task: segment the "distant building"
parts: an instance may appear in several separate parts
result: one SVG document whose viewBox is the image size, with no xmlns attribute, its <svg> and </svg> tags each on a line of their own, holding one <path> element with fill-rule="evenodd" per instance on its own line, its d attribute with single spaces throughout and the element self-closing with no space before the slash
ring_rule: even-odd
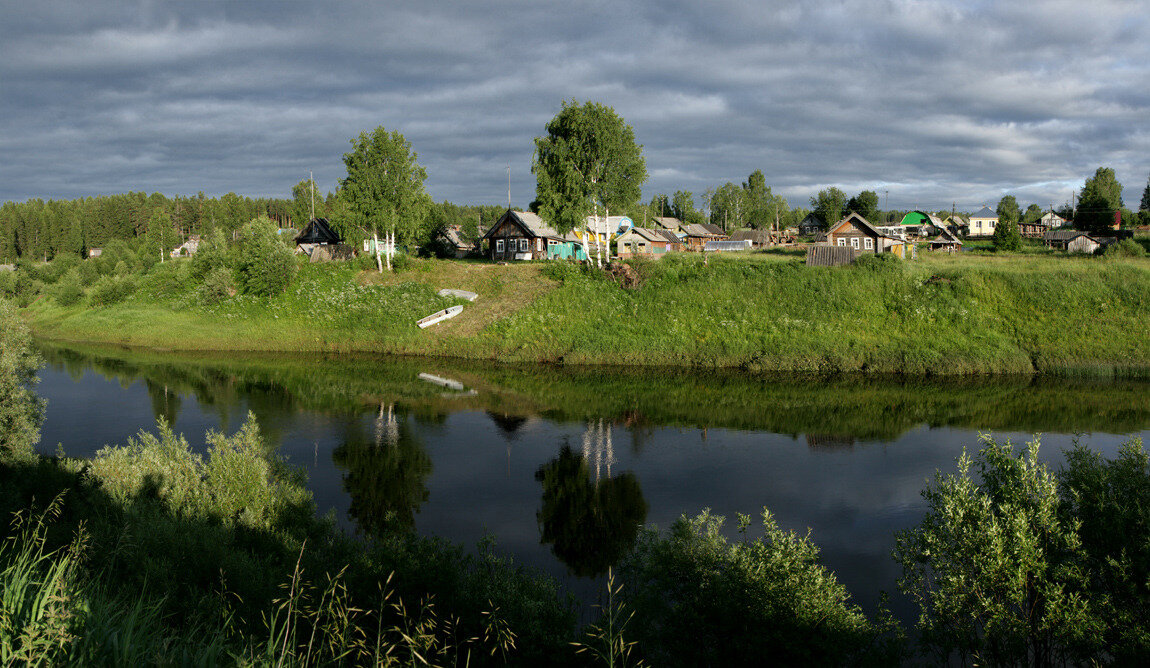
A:
<svg viewBox="0 0 1150 668">
<path fill-rule="evenodd" d="M 173 249 L 170 253 L 171 258 L 186 257 L 195 254 L 198 250 L 198 246 L 200 242 L 200 235 L 190 235 L 186 241 L 182 244 Z"/>
<path fill-rule="evenodd" d="M 905 258 L 907 254 L 905 241 L 881 231 L 860 215 L 852 212 L 828 230 L 827 236 L 830 245 L 840 247 L 848 247 L 857 251 L 879 253 L 889 252 Z"/>
<path fill-rule="evenodd" d="M 798 233 L 803 236 L 812 236 L 823 230 L 824 222 L 813 212 L 806 215 L 798 225 Z"/>
<path fill-rule="evenodd" d="M 968 224 L 968 235 L 974 237 L 993 235 L 995 228 L 999 221 L 998 215 L 987 207 L 983 207 L 981 210 L 971 215 Z"/>
</svg>

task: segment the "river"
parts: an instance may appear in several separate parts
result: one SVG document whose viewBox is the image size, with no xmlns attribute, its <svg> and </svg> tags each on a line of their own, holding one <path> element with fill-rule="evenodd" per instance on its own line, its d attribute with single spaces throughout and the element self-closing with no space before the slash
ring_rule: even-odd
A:
<svg viewBox="0 0 1150 668">
<path fill-rule="evenodd" d="M 726 517 L 733 533 L 735 512 L 757 515 L 766 506 L 783 527 L 812 535 L 824 560 L 868 612 L 874 612 L 882 590 L 894 593 L 900 570 L 890 557 L 895 532 L 918 523 L 925 509 L 919 492 L 936 471 L 951 472 L 963 448 L 976 449 L 980 432 L 1021 444 L 1041 432 L 1043 458 L 1056 466 L 1075 437 L 1110 456 L 1131 436 L 1150 437 L 1150 383 L 1017 377 L 972 380 L 764 377 L 733 372 L 494 365 L 426 359 L 315 355 L 181 354 L 41 344 L 47 362 L 36 390 L 49 401 L 39 450 L 88 458 L 104 445 L 121 445 L 162 416 L 201 450 L 206 430 L 235 431 L 250 411 L 287 461 L 304 469 L 320 513 L 332 513 L 349 532 L 370 533 L 397 524 L 473 546 L 487 534 L 495 538 L 497 551 L 550 573 L 586 603 L 602 589 L 604 570 L 631 545 L 639 525 L 669 526 L 677 517 L 707 508 Z M 907 601 L 895 594 L 891 609 L 907 624 L 914 618 Z"/>
</svg>

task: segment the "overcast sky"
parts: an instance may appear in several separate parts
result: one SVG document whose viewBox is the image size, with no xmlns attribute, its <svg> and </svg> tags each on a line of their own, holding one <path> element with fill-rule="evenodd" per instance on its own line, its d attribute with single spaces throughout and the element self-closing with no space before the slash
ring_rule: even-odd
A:
<svg viewBox="0 0 1150 668">
<path fill-rule="evenodd" d="M 0 2 L 0 199 L 63 198 L 133 191 L 290 197 L 290 188 L 313 171 L 321 190 L 335 190 L 351 137 L 380 125 L 405 134 L 428 173 L 427 189 L 435 200 L 493 204 L 506 202 L 508 165 L 516 207 L 533 200 L 532 143 L 566 98 L 610 104 L 633 127 L 650 172 L 643 196 L 683 189 L 697 193 L 762 169 L 770 186 L 797 205 L 831 184 L 851 195 L 870 188 L 892 207 L 974 210 L 1012 193 L 1023 203 L 1062 204 L 1099 165 L 1116 168 L 1127 205 L 1136 209 L 1150 169 L 1150 9 L 1146 1 L 966 2 L 751 2 L 736 0 L 668 2 L 295 2 Z"/>
</svg>

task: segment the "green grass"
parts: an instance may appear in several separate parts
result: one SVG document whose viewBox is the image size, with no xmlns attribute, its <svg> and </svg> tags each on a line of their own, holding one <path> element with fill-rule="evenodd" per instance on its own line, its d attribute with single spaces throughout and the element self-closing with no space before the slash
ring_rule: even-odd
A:
<svg viewBox="0 0 1150 668">
<path fill-rule="evenodd" d="M 744 368 L 751 371 L 873 372 L 918 375 L 1041 373 L 1144 376 L 1150 373 L 1150 340 L 1141 335 L 1150 319 L 1150 259 L 1076 258 L 1032 248 L 1033 253 L 920 254 L 917 261 L 901 262 L 885 256 L 844 268 L 810 268 L 786 254 L 758 253 L 702 257 L 689 253 L 635 265 L 643 281 L 637 289 L 625 289 L 604 275 L 563 264 L 492 265 L 472 262 L 417 260 L 397 274 L 358 273 L 347 265 L 305 265 L 286 293 L 268 299 L 239 295 L 210 306 L 199 304 L 192 281 L 182 280 L 178 262 L 140 278 L 137 291 L 111 306 L 92 306 L 88 298 L 70 308 L 43 294 L 26 311 L 39 337 L 185 350 L 363 351 L 523 362 Z M 425 331 L 413 325 L 418 318 L 457 302 L 434 294 L 440 287 L 468 288 L 481 296 L 458 317 Z"/>
</svg>

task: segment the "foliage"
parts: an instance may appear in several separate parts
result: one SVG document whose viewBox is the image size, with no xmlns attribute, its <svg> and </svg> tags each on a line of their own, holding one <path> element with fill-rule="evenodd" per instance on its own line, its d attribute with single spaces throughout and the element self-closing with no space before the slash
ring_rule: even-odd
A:
<svg viewBox="0 0 1150 668">
<path fill-rule="evenodd" d="M 899 533 L 894 556 L 904 569 L 900 587 L 918 603 L 920 642 L 941 663 L 956 655 L 962 660 L 995 665 L 1048 665 L 1082 660 L 1099 638 L 1099 622 L 1083 591 L 1087 575 L 1082 562 L 1077 518 L 1062 514 L 1056 477 L 1039 460 L 1037 438 L 1015 457 L 1013 446 L 985 436 L 974 460 L 964 452 L 958 461 L 958 475 L 939 474 L 922 493 L 928 509 L 919 526 Z"/>
<path fill-rule="evenodd" d="M 999 223 L 995 226 L 995 230 L 992 236 L 992 242 L 996 251 L 1019 251 L 1022 246 L 1022 240 L 1016 219 L 1009 218 L 1000 218 Z"/>
<path fill-rule="evenodd" d="M 218 267 L 213 269 L 205 276 L 202 284 L 198 290 L 198 295 L 201 302 L 206 305 L 214 305 L 235 294 L 235 288 L 233 282 L 233 272 L 226 267 Z"/>
<path fill-rule="evenodd" d="M 1134 665 L 1143 662 L 1150 653 L 1150 459 L 1142 446 L 1141 439 L 1133 439 L 1123 445 L 1116 460 L 1106 461 L 1098 453 L 1079 443 L 1066 453 L 1066 464 L 1059 473 L 1064 524 L 1080 523 L 1079 533 L 1086 562 L 1085 569 L 1088 574 L 1090 604 L 1104 625 L 1104 651 L 1120 664 Z"/>
<path fill-rule="evenodd" d="M 535 153 L 532 170 L 537 179 L 536 195 L 541 216 L 561 233 L 583 228 L 587 217 L 599 206 L 618 211 L 631 206 L 638 201 L 647 173 L 641 145 L 636 144 L 633 131 L 611 107 L 591 102 L 580 105 L 575 100 L 563 102 L 561 111 L 546 125 L 547 136 L 535 138 Z"/>
<path fill-rule="evenodd" d="M 1121 193 L 1123 186 L 1117 181 L 1113 168 L 1099 167 L 1092 178 L 1087 179 L 1080 194 L 1074 222 L 1078 229 L 1096 232 L 1103 232 L 1110 229 L 1114 221 L 1115 212 L 1123 208 Z"/>
<path fill-rule="evenodd" d="M 92 306 L 110 306 L 121 302 L 129 297 L 136 291 L 137 283 L 135 276 L 125 273 L 124 275 L 108 276 L 101 277 L 91 289 L 89 299 Z"/>
<path fill-rule="evenodd" d="M 836 187 L 831 187 L 820 191 L 810 198 L 810 204 L 814 210 L 813 212 L 821 219 L 828 228 L 834 225 L 842 218 L 844 209 L 847 203 L 847 199 L 844 193 Z"/>
<path fill-rule="evenodd" d="M 620 566 L 623 600 L 635 613 L 631 628 L 641 654 L 654 665 L 755 665 L 767 656 L 780 665 L 841 665 L 867 651 L 876 631 L 857 607 L 850 604 L 848 591 L 818 561 L 818 549 L 810 539 L 781 529 L 765 508 L 762 515 L 763 537 L 751 541 L 745 535 L 751 518 L 740 515 L 740 540 L 730 544 L 720 531 L 724 520 L 705 511 L 695 518 L 680 517 L 665 537 L 650 529 L 642 535 L 633 553 Z"/>
<path fill-rule="evenodd" d="M 278 234 L 276 226 L 267 218 L 258 218 L 244 226 L 236 256 L 236 275 L 238 284 L 245 293 L 265 297 L 283 293 L 291 282 L 298 269 L 292 250 Z"/>
<path fill-rule="evenodd" d="M 81 302 L 85 296 L 85 292 L 78 278 L 62 281 L 59 285 L 56 295 L 56 301 L 63 307 L 73 306 Z"/>
<path fill-rule="evenodd" d="M 585 654 L 594 658 L 598 664 L 614 667 L 625 668 L 629 665 L 640 667 L 644 665 L 641 660 L 632 662 L 632 655 L 636 647 L 636 642 L 626 640 L 624 634 L 635 613 L 628 613 L 626 605 L 616 599 L 621 598 L 622 584 L 616 584 L 614 574 L 609 568 L 606 585 L 607 601 L 600 606 L 601 612 L 599 621 L 589 626 L 585 632 L 583 641 L 574 643 L 577 654 Z"/>
<path fill-rule="evenodd" d="M 864 190 L 857 195 L 851 198 L 847 204 L 847 209 L 855 212 L 872 222 L 877 222 L 877 215 L 879 211 L 879 198 L 876 192 L 868 190 Z"/>
<path fill-rule="evenodd" d="M 31 350 L 31 341 L 27 326 L 16 313 L 16 309 L 4 299 L 0 299 L 0 456 L 28 456 L 39 439 L 39 428 L 43 418 L 44 402 L 31 389 L 37 381 L 36 372 L 42 363 L 41 358 Z"/>
<path fill-rule="evenodd" d="M 1126 258 L 1145 257 L 1147 253 L 1146 249 L 1140 244 L 1133 239 L 1128 238 L 1109 245 L 1103 251 L 1103 255 L 1107 257 Z"/>
<path fill-rule="evenodd" d="M 58 497 L 44 513 L 34 517 L 28 512 L 18 513 L 13 521 L 12 535 L 0 544 L 0 664 L 5 666 L 20 665 L 51 665 L 73 639 L 70 633 L 72 611 L 70 596 L 77 584 L 79 551 L 83 543 L 83 536 L 79 534 L 71 548 L 57 553 L 46 545 L 47 522 L 61 511 Z"/>
<path fill-rule="evenodd" d="M 1141 198 L 1139 208 L 1139 212 L 1150 211 L 1150 177 L 1148 177 L 1148 181 Z"/>
<path fill-rule="evenodd" d="M 340 181 L 337 197 L 345 206 L 346 219 L 334 221 L 349 239 L 355 231 L 368 237 L 394 232 L 399 243 L 409 244 L 421 242 L 426 234 L 424 224 L 431 202 L 423 187 L 427 172 L 417 163 L 418 157 L 411 145 L 398 130 L 389 132 L 382 125 L 370 133 L 362 132 L 350 141 L 353 150 L 342 157 L 348 174 Z"/>
<path fill-rule="evenodd" d="M 996 208 L 996 213 L 999 218 L 999 225 L 1009 222 L 1017 224 L 1021 218 L 1021 211 L 1015 196 L 1011 195 L 1005 195 L 1000 200 Z"/>
<path fill-rule="evenodd" d="M 226 268 L 230 266 L 227 241 L 222 230 L 217 228 L 203 236 L 196 252 L 190 260 L 190 270 L 192 278 L 197 281 L 203 281 L 214 270 L 220 268 Z"/>
</svg>

